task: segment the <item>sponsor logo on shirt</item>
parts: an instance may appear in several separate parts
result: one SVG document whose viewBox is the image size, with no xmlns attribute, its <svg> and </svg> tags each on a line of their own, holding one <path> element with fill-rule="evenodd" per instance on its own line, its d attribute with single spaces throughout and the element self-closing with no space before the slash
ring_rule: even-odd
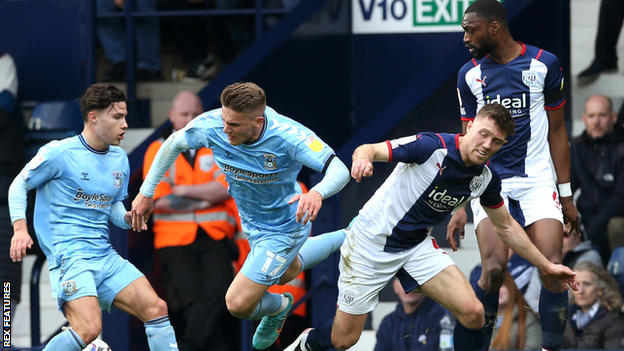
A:
<svg viewBox="0 0 624 351">
<path fill-rule="evenodd" d="M 465 200 L 465 196 L 460 197 L 462 198 L 457 198 L 447 194 L 447 190 L 446 189 L 439 191 L 437 185 L 431 192 L 428 197 L 424 199 L 427 204 L 434 210 L 440 212 L 449 212 L 453 210 L 458 204 L 462 204 Z"/>
<path fill-rule="evenodd" d="M 501 97 L 501 95 L 497 95 L 492 98 L 488 95 L 485 99 L 485 103 L 488 104 L 497 103 L 508 109 L 510 113 L 513 117 L 523 114 L 525 110 L 529 106 L 527 102 L 527 96 L 524 92 L 520 97 L 517 98 Z"/>
<path fill-rule="evenodd" d="M 87 194 L 83 189 L 79 188 L 76 193 L 73 199 L 76 202 L 83 200 L 85 204 L 85 207 L 90 208 L 99 208 L 97 209 L 107 208 L 112 200 L 112 196 L 110 196 L 103 194 L 96 194 L 98 193 L 91 194 Z"/>
<path fill-rule="evenodd" d="M 317 138 L 313 136 L 309 136 L 306 140 L 305 143 L 311 150 L 315 152 L 319 152 L 323 150 L 324 146 L 323 145 Z"/>
<path fill-rule="evenodd" d="M 266 184 L 274 182 L 279 180 L 278 173 L 274 173 L 264 174 L 240 169 L 224 163 L 223 168 L 223 172 L 227 174 L 227 173 L 231 173 L 233 178 L 236 180 L 247 182 L 255 184 Z"/>
<path fill-rule="evenodd" d="M 486 86 L 485 79 L 486 81 L 487 76 L 484 76 L 482 79 L 478 78 L 476 78 L 476 82 L 478 82 L 482 84 L 482 86 Z"/>
<path fill-rule="evenodd" d="M 81 172 L 81 180 L 84 180 L 89 181 L 88 172 L 83 172 L 85 171 Z"/>
</svg>

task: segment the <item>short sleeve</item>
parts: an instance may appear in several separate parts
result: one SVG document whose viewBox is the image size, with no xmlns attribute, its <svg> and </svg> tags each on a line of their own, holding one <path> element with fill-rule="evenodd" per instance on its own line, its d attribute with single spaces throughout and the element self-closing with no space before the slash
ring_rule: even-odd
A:
<svg viewBox="0 0 624 351">
<path fill-rule="evenodd" d="M 458 101 L 460 108 L 461 121 L 468 121 L 475 118 L 477 111 L 477 100 L 467 82 L 467 75 L 472 68 L 476 67 L 476 62 L 471 60 L 462 67 L 458 73 L 457 88 Z"/>
<path fill-rule="evenodd" d="M 398 162 L 422 164 L 432 155 L 435 150 L 446 147 L 444 140 L 439 134 L 431 133 L 421 133 L 419 134 L 405 137 L 388 141 L 390 155 L 389 162 Z"/>
<path fill-rule="evenodd" d="M 54 147 L 63 141 L 53 141 L 40 148 L 35 156 L 27 163 L 22 172 L 22 176 L 31 188 L 36 188 L 41 184 L 49 180 L 57 177 L 61 175 L 64 168 L 64 160 L 62 156 L 62 152 Z"/>
<path fill-rule="evenodd" d="M 480 197 L 480 204 L 485 207 L 493 208 L 497 208 L 503 205 L 504 202 L 500 194 L 501 192 L 501 180 L 499 176 L 496 172 L 492 170 L 491 172 L 492 176 L 490 181 L 487 186 L 484 192 Z"/>
<path fill-rule="evenodd" d="M 327 168 L 328 163 L 335 155 L 334 150 L 310 130 L 300 124 L 297 128 L 306 137 L 291 138 L 291 144 L 293 147 L 293 151 L 292 155 L 294 160 L 318 172 L 322 172 Z"/>
<path fill-rule="evenodd" d="M 561 65 L 558 59 L 554 54 L 544 51 L 540 58 L 540 59 L 547 67 L 547 72 L 544 85 L 545 108 L 551 110 L 560 108 L 566 101 L 564 91 L 564 77 Z"/>
</svg>

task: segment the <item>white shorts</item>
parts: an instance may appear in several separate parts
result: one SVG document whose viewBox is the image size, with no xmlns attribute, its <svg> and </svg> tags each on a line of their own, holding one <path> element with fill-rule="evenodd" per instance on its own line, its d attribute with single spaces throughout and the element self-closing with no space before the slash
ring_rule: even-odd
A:
<svg viewBox="0 0 624 351">
<path fill-rule="evenodd" d="M 372 244 L 369 239 L 364 238 L 353 231 L 348 229 L 346 239 L 341 247 L 340 274 L 338 285 L 339 291 L 337 307 L 342 311 L 354 315 L 362 315 L 374 310 L 378 303 L 380 292 L 397 273 L 405 290 L 410 291 L 416 289 L 423 284 L 449 266 L 455 265 L 450 256 L 438 246 L 434 238 L 430 235 L 422 242 L 413 248 L 400 252 L 384 252 L 382 246 Z"/>
<path fill-rule="evenodd" d="M 501 195 L 509 211 L 523 228 L 541 219 L 554 219 L 560 221 L 563 225 L 563 216 L 558 191 L 553 180 L 544 178 L 538 179 L 531 178 L 513 177 L 514 178 L 503 179 Z M 477 228 L 480 222 L 488 216 L 480 204 L 479 199 L 473 199 L 471 203 L 475 228 Z"/>
</svg>

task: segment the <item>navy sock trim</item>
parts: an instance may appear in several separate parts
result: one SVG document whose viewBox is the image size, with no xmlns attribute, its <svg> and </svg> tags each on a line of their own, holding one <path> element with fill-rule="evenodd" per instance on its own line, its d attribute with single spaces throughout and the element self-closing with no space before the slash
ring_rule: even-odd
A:
<svg viewBox="0 0 624 351">
<path fill-rule="evenodd" d="M 77 343 L 78 345 L 84 349 L 87 346 L 77 334 L 73 329 L 68 329 L 68 330 L 70 334 Z"/>
<path fill-rule="evenodd" d="M 148 321 L 143 324 L 146 326 L 158 326 L 161 324 L 169 323 L 169 319 L 168 315 L 164 315 L 166 316 L 159 317 Z"/>
</svg>

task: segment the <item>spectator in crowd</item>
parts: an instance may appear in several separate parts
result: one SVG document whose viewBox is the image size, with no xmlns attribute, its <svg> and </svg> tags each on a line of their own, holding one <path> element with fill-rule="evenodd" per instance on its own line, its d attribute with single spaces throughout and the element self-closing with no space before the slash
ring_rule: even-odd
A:
<svg viewBox="0 0 624 351">
<path fill-rule="evenodd" d="M 145 17 L 135 19 L 135 30 L 137 69 L 136 77 L 138 81 L 157 81 L 162 80 L 162 65 L 161 60 L 159 19 L 155 17 Z M 116 17 L 98 18 L 96 29 L 98 37 L 102 46 L 110 68 L 104 75 L 101 80 L 106 82 L 124 81 L 128 63 L 126 55 L 126 35 L 122 20 Z M 124 8 L 125 0 L 97 0 L 97 10 L 99 14 L 117 12 Z M 147 12 L 156 10 L 156 0 L 135 0 L 136 11 Z"/>
<path fill-rule="evenodd" d="M 215 43 L 218 39 L 218 34 L 228 34 L 224 27 L 222 30 L 218 27 L 223 26 L 221 17 L 212 16 L 212 17 L 195 16 L 179 17 L 161 17 L 161 25 L 163 36 L 168 35 L 176 48 L 183 62 L 188 67 L 180 76 L 184 82 L 202 82 L 210 79 L 218 73 L 218 66 L 215 56 L 211 52 L 216 49 Z M 202 0 L 158 0 L 157 6 L 159 11 L 188 11 L 214 9 L 214 2 Z M 182 72 L 176 68 L 173 72 Z M 224 33 L 216 33 L 220 31 Z"/>
<path fill-rule="evenodd" d="M 507 273 L 503 284 L 499 292 L 499 305 L 497 322 L 494 330 L 492 343 L 490 349 L 495 350 L 521 350 L 519 349 L 533 350 L 541 348 L 541 329 L 539 317 L 536 311 L 532 310 L 525 299 L 522 292 L 518 288 L 511 273 Z"/>
<path fill-rule="evenodd" d="M 617 60 L 616 47 L 624 19 L 624 2 L 620 0 L 602 0 L 601 2 L 598 23 L 598 29 L 595 41 L 594 59 L 588 68 L 584 70 L 578 75 L 579 83 L 584 84 L 592 83 L 602 73 L 617 72 Z"/>
<path fill-rule="evenodd" d="M 563 260 L 562 264 L 572 268 L 582 261 L 589 261 L 603 268 L 603 263 L 599 252 L 593 248 L 590 240 L 584 240 L 583 236 L 576 233 L 565 233 L 563 241 Z"/>
<path fill-rule="evenodd" d="M 12 56 L 0 47 L 0 150 L 4 150 L 0 154 L 0 281 L 11 283 L 11 303 L 14 308 L 20 302 L 22 266 L 22 262 L 12 262 L 9 255 L 11 239 L 13 232 L 9 215 L 8 198 L 8 192 L 9 186 L 14 178 L 19 172 L 23 165 L 23 130 L 24 124 L 17 105 L 18 80 L 16 67 Z"/>
<path fill-rule="evenodd" d="M 224 20 L 236 52 L 236 56 L 245 51 L 254 41 L 256 37 L 253 19 L 243 16 L 230 16 Z M 219 9 L 231 9 L 254 8 L 254 0 L 216 0 L 216 7 Z M 298 5 L 301 0 L 265 0 L 264 3 L 266 9 L 275 9 L 284 8 L 289 10 Z M 274 26 L 279 19 L 275 16 L 266 16 L 264 26 L 267 28 Z"/>
<path fill-rule="evenodd" d="M 571 182 L 573 192 L 580 189 L 581 193 L 577 200 L 577 205 L 586 237 L 595 245 L 599 247 L 603 262 L 607 262 L 613 248 L 624 244 L 624 140 L 619 134 L 614 132 L 617 116 L 613 109 L 611 99 L 603 95 L 594 95 L 587 99 L 582 117 L 586 130 L 572 141 L 571 148 Z"/>
<path fill-rule="evenodd" d="M 572 292 L 569 309 L 569 318 L 565 333 L 563 347 L 570 349 L 624 349 L 624 317 L 621 312 L 622 304 L 622 298 L 615 281 L 608 271 L 590 262 L 584 261 L 573 267 L 577 274 L 578 291 Z"/>
<path fill-rule="evenodd" d="M 227 193 L 227 185 L 217 179 L 222 173 L 216 165 L 210 149 L 201 148 L 197 150 L 186 150 L 181 153 L 156 188 L 153 219 L 154 243 L 162 269 L 165 289 L 173 325 L 178 336 L 180 351 L 194 351 L 205 350 L 226 351 L 230 349 L 224 337 L 226 330 L 219 330 L 224 318 L 228 318 L 225 303 L 225 293 L 234 276 L 232 264 L 238 257 L 238 251 L 232 239 L 236 230 L 237 215 L 226 203 L 233 200 Z M 165 139 L 173 132 L 180 130 L 189 122 L 203 112 L 202 102 L 197 95 L 189 91 L 183 91 L 174 98 L 169 114 L 171 126 L 164 129 L 161 138 L 150 145 L 145 155 L 143 171 L 146 175 L 157 152 Z"/>
<path fill-rule="evenodd" d="M 395 278 L 393 282 L 393 289 L 399 300 L 395 311 L 384 317 L 377 332 L 377 341 L 374 351 L 403 351 L 426 350 L 439 350 L 440 328 L 440 321 L 447 311 L 439 304 L 422 293 L 414 291 L 409 292 L 405 292 L 398 278 Z"/>
</svg>

